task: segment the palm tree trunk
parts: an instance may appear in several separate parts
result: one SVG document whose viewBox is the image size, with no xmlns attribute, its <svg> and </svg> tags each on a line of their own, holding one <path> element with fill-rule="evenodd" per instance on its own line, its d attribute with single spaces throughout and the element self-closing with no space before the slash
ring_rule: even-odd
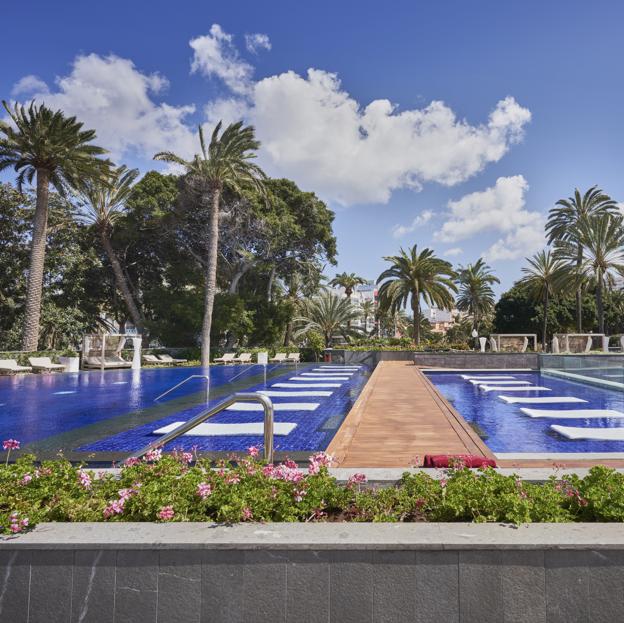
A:
<svg viewBox="0 0 624 623">
<path fill-rule="evenodd" d="M 117 287 L 121 293 L 133 323 L 139 334 L 143 335 L 145 331 L 145 322 L 136 304 L 125 275 L 116 253 L 112 245 L 106 229 L 100 228 L 100 240 L 110 262 L 112 267 Z"/>
<path fill-rule="evenodd" d="M 273 284 L 275 279 L 276 269 L 274 265 L 271 269 L 269 276 L 267 287 L 267 301 L 270 303 L 272 300 L 272 294 Z"/>
<path fill-rule="evenodd" d="M 582 289 L 580 284 L 576 292 L 576 301 L 577 323 L 577 333 L 583 333 L 582 310 Z M 582 266 L 583 249 L 581 245 L 578 245 L 577 252 L 577 262 L 576 260 L 577 275 L 580 270 L 581 264 Z"/>
<path fill-rule="evenodd" d="M 413 330 L 415 342 L 417 346 L 420 344 L 420 307 L 419 296 L 418 292 L 413 292 L 412 295 L 413 326 Z"/>
<path fill-rule="evenodd" d="M 219 217 L 220 198 L 221 190 L 219 187 L 213 188 L 212 201 L 209 219 L 206 244 L 206 261 L 204 307 L 204 314 L 202 326 L 201 341 L 201 367 L 208 367 L 210 362 L 210 336 L 212 321 L 212 317 L 216 292 L 216 284 L 218 253 Z"/>
<path fill-rule="evenodd" d="M 44 268 L 46 248 L 49 190 L 49 172 L 44 169 L 37 169 L 36 209 L 34 217 L 29 270 L 28 274 L 26 304 L 22 342 L 22 351 L 37 351 L 42 297 Z"/>
<path fill-rule="evenodd" d="M 603 292 L 603 277 L 601 273 L 599 273 L 598 276 L 596 294 L 596 302 L 598 318 L 598 333 L 604 333 L 604 315 Z"/>
<path fill-rule="evenodd" d="M 547 318 L 549 303 L 549 294 L 547 288 L 544 295 L 543 322 L 542 350 L 544 352 L 546 352 L 547 346 Z"/>
</svg>

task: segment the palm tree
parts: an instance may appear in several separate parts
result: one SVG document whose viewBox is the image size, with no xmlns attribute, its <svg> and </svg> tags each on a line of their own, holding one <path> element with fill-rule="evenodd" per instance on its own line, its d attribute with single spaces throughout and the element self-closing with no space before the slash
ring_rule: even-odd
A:
<svg viewBox="0 0 624 623">
<path fill-rule="evenodd" d="M 547 339 L 547 324 L 549 304 L 551 299 L 562 291 L 573 280 L 573 276 L 564 260 L 559 259 L 549 250 L 542 250 L 531 258 L 526 258 L 530 266 L 521 268 L 525 276 L 519 280 L 518 285 L 524 287 L 532 298 L 543 305 L 543 316 L 542 349 L 546 351 Z"/>
<path fill-rule="evenodd" d="M 577 188 L 574 192 L 574 196 L 567 199 L 560 199 L 550 211 L 546 227 L 548 245 L 554 243 L 555 249 L 559 251 L 561 244 L 572 245 L 575 249 L 575 255 L 573 259 L 576 271 L 580 275 L 581 267 L 583 260 L 583 247 L 580 237 L 580 229 L 583 223 L 595 217 L 607 214 L 616 214 L 618 210 L 617 203 L 596 186 L 592 186 L 583 196 Z M 583 280 L 578 278 L 576 293 L 577 327 L 578 332 L 582 334 L 582 304 Z"/>
<path fill-rule="evenodd" d="M 363 322 L 364 332 L 366 335 L 367 331 L 368 320 L 370 317 L 374 317 L 375 311 L 375 305 L 374 301 L 370 300 L 364 300 L 360 305 L 360 312 Z"/>
<path fill-rule="evenodd" d="M 378 277 L 377 284 L 381 283 L 379 290 L 379 295 L 382 306 L 388 308 L 393 312 L 402 307 L 406 307 L 410 297 L 413 316 L 413 331 L 416 343 L 420 344 L 420 337 L 421 297 L 426 304 L 444 309 L 452 308 L 454 301 L 452 292 L 458 292 L 454 282 L 456 275 L 450 263 L 435 256 L 433 250 L 426 248 L 419 254 L 415 245 L 407 252 L 401 248 L 399 256 L 389 256 L 382 258 L 391 263 L 391 267 L 386 270 Z"/>
<path fill-rule="evenodd" d="M 128 281 L 111 242 L 111 234 L 115 224 L 124 215 L 126 202 L 132 191 L 134 182 L 140 173 L 137 169 L 128 170 L 125 165 L 113 170 L 107 181 L 93 181 L 85 183 L 79 191 L 79 197 L 83 210 L 80 218 L 94 226 L 98 234 L 103 248 L 111 264 L 117 287 L 121 293 L 133 323 L 139 333 L 143 334 L 145 330 L 145 321 L 137 306 Z"/>
<path fill-rule="evenodd" d="M 501 282 L 480 257 L 475 264 L 469 264 L 465 267 L 459 267 L 457 283 L 459 287 L 459 294 L 456 302 L 458 310 L 467 312 L 473 318 L 472 329 L 478 331 L 480 320 L 494 309 L 495 299 L 492 284 Z"/>
<path fill-rule="evenodd" d="M 47 233 L 49 195 L 50 185 L 63 197 L 69 189 L 75 189 L 85 180 L 102 178 L 107 173 L 110 163 L 97 157 L 107 152 L 103 148 L 93 145 L 96 135 L 94 130 L 83 130 L 83 125 L 74 117 L 66 117 L 62 111 L 53 111 L 44 105 L 36 106 L 33 100 L 28 108 L 17 104 L 12 108 L 4 101 L 2 101 L 11 123 L 0 120 L 0 171 L 12 167 L 17 174 L 17 188 L 21 193 L 25 182 L 31 184 L 36 178 L 36 203 L 32 233 L 30 261 L 28 276 L 24 324 L 22 339 L 22 349 L 26 351 L 36 351 L 38 344 Z"/>
<path fill-rule="evenodd" d="M 598 333 L 604 333 L 604 307 L 603 296 L 605 288 L 613 285 L 614 272 L 624 276 L 624 230 L 622 217 L 606 213 L 581 224 L 579 228 L 579 240 L 583 248 L 581 272 L 586 278 L 588 282 L 595 286 L 597 314 L 598 318 Z"/>
<path fill-rule="evenodd" d="M 314 331 L 323 334 L 327 349 L 331 346 L 333 336 L 337 333 L 342 334 L 345 339 L 359 334 L 359 332 L 350 328 L 350 322 L 358 318 L 358 312 L 348 299 L 340 297 L 328 291 L 324 291 L 318 295 L 304 301 L 302 305 L 301 315 L 293 320 L 299 327 L 294 336 L 299 337 L 310 331 Z"/>
<path fill-rule="evenodd" d="M 243 126 L 242 122 L 230 124 L 220 135 L 222 122 L 218 122 L 212 134 L 210 142 L 207 148 L 204 139 L 203 128 L 199 125 L 199 134 L 201 154 L 196 154 L 192 160 L 187 161 L 171 152 L 161 152 L 155 155 L 154 159 L 178 164 L 186 169 L 186 181 L 190 188 L 197 188 L 199 204 L 210 207 L 205 239 L 205 281 L 204 312 L 201 337 L 201 366 L 208 367 L 210 359 L 210 335 L 215 294 L 218 256 L 219 226 L 220 205 L 225 186 L 239 194 L 246 188 L 255 188 L 261 192 L 265 191 L 263 181 L 267 177 L 260 167 L 252 162 L 261 144 L 256 140 L 254 126 Z"/>
<path fill-rule="evenodd" d="M 362 285 L 366 283 L 366 280 L 354 273 L 349 273 L 344 272 L 336 275 L 329 283 L 330 286 L 335 287 L 342 287 L 345 291 L 346 298 L 350 300 L 354 290 L 358 285 Z"/>
</svg>

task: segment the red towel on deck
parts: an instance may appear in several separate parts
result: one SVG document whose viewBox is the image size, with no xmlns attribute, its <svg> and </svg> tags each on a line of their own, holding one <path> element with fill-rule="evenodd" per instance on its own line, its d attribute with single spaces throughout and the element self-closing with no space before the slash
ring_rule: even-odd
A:
<svg viewBox="0 0 624 623">
<path fill-rule="evenodd" d="M 473 468 L 488 466 L 492 467 L 496 467 L 496 460 L 474 455 L 425 455 L 423 465 L 423 467 L 446 468 L 453 466 L 465 465 L 466 467 Z"/>
</svg>

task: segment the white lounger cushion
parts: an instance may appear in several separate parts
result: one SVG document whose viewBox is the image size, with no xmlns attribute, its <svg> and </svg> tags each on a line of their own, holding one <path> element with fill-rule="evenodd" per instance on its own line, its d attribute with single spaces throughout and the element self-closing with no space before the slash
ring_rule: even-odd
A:
<svg viewBox="0 0 624 623">
<path fill-rule="evenodd" d="M 587 400 L 570 396 L 563 396 L 559 397 L 555 396 L 539 397 L 536 396 L 532 397 L 522 397 L 498 396 L 498 398 L 508 403 L 538 403 L 542 404 L 571 403 L 584 403 L 588 402 Z"/>
<path fill-rule="evenodd" d="M 314 377 L 306 376 L 308 377 L 302 376 L 298 376 L 294 377 L 290 377 L 289 381 L 306 381 L 310 382 L 321 381 L 337 381 L 339 380 L 348 381 L 350 377 L 342 376 L 322 376 Z"/>
<path fill-rule="evenodd" d="M 508 381 L 498 380 L 494 381 L 486 380 L 470 380 L 469 382 L 475 385 L 490 385 L 494 384 L 502 386 L 515 385 L 531 385 L 530 381 L 524 381 L 514 380 Z"/>
<path fill-rule="evenodd" d="M 295 411 L 299 410 L 304 411 L 312 411 L 318 408 L 319 403 L 296 403 L 273 403 L 273 407 L 275 411 Z M 264 407 L 260 404 L 248 402 L 236 402 L 225 410 L 227 411 L 263 411 Z"/>
<path fill-rule="evenodd" d="M 496 375 L 486 376 L 482 375 L 478 376 L 471 375 L 467 375 L 461 374 L 461 378 L 468 380 L 474 379 L 475 380 L 492 380 L 513 379 L 517 377 L 510 375 Z"/>
<path fill-rule="evenodd" d="M 281 388 L 337 388 L 341 387 L 342 383 L 294 383 L 282 382 L 273 384 L 272 387 Z"/>
<path fill-rule="evenodd" d="M 245 435 L 262 436 L 264 431 L 264 427 L 263 423 L 236 423 L 232 424 L 212 423 L 202 423 L 190 431 L 184 434 L 184 436 L 228 436 Z M 298 424 L 276 422 L 274 425 L 274 435 L 287 435 L 295 429 Z M 164 435 L 174 430 L 185 422 L 175 422 L 152 432 L 156 435 Z"/>
<path fill-rule="evenodd" d="M 322 375 L 331 376 L 350 376 L 354 374 L 354 372 L 348 371 L 349 372 L 327 371 L 322 372 L 301 372 L 300 374 L 303 376 L 324 376 Z"/>
<path fill-rule="evenodd" d="M 559 425 L 551 425 L 551 429 L 569 439 L 611 440 L 620 441 L 624 441 L 624 427 L 612 428 L 599 428 L 571 427 Z"/>
<path fill-rule="evenodd" d="M 548 388 L 539 386 L 514 386 L 512 387 L 498 386 L 478 385 L 479 389 L 489 392 L 490 391 L 552 391 Z"/>
<path fill-rule="evenodd" d="M 331 396 L 332 392 L 330 391 L 283 391 L 264 390 L 256 392 L 270 397 L 312 397 Z"/>
<path fill-rule="evenodd" d="M 610 409 L 587 409 L 545 410 L 526 408 L 521 408 L 520 411 L 533 418 L 571 419 L 612 418 L 624 418 L 624 412 Z"/>
</svg>

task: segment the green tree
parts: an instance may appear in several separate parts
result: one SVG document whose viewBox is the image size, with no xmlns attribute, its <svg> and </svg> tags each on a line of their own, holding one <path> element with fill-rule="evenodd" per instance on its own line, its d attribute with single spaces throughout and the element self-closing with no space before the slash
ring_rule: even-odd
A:
<svg viewBox="0 0 624 623">
<path fill-rule="evenodd" d="M 415 244 L 408 252 L 401 248 L 399 256 L 387 256 L 382 259 L 391 263 L 391 267 L 382 272 L 377 281 L 380 285 L 379 294 L 381 305 L 395 312 L 401 307 L 405 308 L 411 298 L 411 308 L 413 316 L 413 331 L 416 344 L 420 344 L 420 334 L 421 298 L 428 306 L 436 306 L 442 309 L 449 309 L 454 305 L 453 293 L 457 291 L 454 281 L 456 275 L 450 263 L 435 256 L 433 250 L 426 248 L 419 253 Z"/>
<path fill-rule="evenodd" d="M 344 289 L 346 298 L 350 300 L 354 290 L 358 285 L 362 285 L 366 283 L 365 279 L 353 273 L 349 273 L 343 272 L 344 273 L 337 274 L 333 279 L 329 281 L 329 285 L 333 287 L 341 287 Z"/>
<path fill-rule="evenodd" d="M 360 312 L 363 322 L 364 332 L 367 333 L 368 331 L 367 327 L 368 323 L 368 319 L 375 316 L 375 305 L 374 301 L 370 300 L 364 300 L 360 305 Z"/>
<path fill-rule="evenodd" d="M 492 285 L 500 282 L 483 259 L 479 258 L 474 264 L 469 264 L 465 267 L 459 267 L 457 282 L 459 289 L 456 305 L 459 310 L 467 312 L 472 318 L 472 329 L 478 331 L 481 320 L 493 311 L 495 300 Z"/>
<path fill-rule="evenodd" d="M 357 318 L 358 312 L 348 299 L 340 297 L 328 291 L 323 291 L 318 295 L 303 302 L 301 315 L 295 318 L 294 322 L 298 327 L 294 337 L 299 337 L 313 331 L 323 335 L 326 349 L 331 347 L 333 336 L 338 333 L 346 339 L 353 336 L 359 335 L 359 332 L 350 328 L 350 323 Z"/>
<path fill-rule="evenodd" d="M 564 261 L 558 259 L 548 250 L 542 250 L 531 258 L 526 258 L 530 266 L 521 268 L 525 276 L 517 283 L 525 289 L 534 300 L 542 302 L 543 308 L 542 341 L 542 349 L 546 351 L 547 343 L 548 311 L 550 300 L 563 291 L 572 281 L 572 276 Z"/>
<path fill-rule="evenodd" d="M 223 123 L 219 122 L 213 131 L 210 143 L 206 146 L 201 125 L 199 127 L 199 135 L 201 150 L 190 162 L 171 152 L 161 152 L 155 155 L 155 159 L 178 164 L 186 169 L 186 182 L 200 204 L 209 205 L 209 216 L 205 234 L 205 278 L 204 313 L 201 336 L 201 366 L 208 367 L 210 360 L 210 336 L 215 295 L 217 288 L 217 276 L 219 233 L 219 217 L 223 192 L 226 186 L 239 194 L 247 187 L 261 188 L 265 173 L 252 161 L 261 144 L 255 139 L 255 132 L 252 126 L 243 126 L 242 122 L 231 124 L 220 134 Z"/>
<path fill-rule="evenodd" d="M 106 151 L 91 143 L 96 137 L 94 130 L 83 130 L 83 124 L 77 121 L 75 117 L 67 117 L 60 111 L 53 111 L 43 105 L 35 106 L 34 102 L 27 108 L 17 104 L 12 108 L 3 100 L 3 105 L 9 115 L 11 123 L 0 121 L 0 171 L 12 167 L 17 173 L 17 188 L 21 192 L 25 182 L 30 184 L 36 177 L 36 205 L 33 223 L 29 271 L 28 276 L 22 345 L 24 351 L 33 351 L 37 349 L 39 333 L 48 218 L 49 188 L 51 184 L 59 194 L 64 196 L 67 190 L 76 188 L 89 179 L 100 179 L 108 173 L 109 162 L 98 158 Z"/>
<path fill-rule="evenodd" d="M 610 214 L 615 214 L 618 210 L 616 202 L 595 185 L 582 194 L 576 188 L 573 196 L 566 199 L 560 199 L 549 212 L 548 220 L 546 226 L 547 240 L 548 244 L 554 244 L 557 251 L 563 246 L 574 248 L 574 257 L 570 258 L 570 252 L 567 259 L 572 261 L 578 277 L 581 277 L 581 267 L 583 263 L 583 244 L 580 238 L 582 228 L 595 217 Z M 583 333 L 582 300 L 584 280 L 579 278 L 577 281 L 576 292 L 577 332 Z"/>
<path fill-rule="evenodd" d="M 624 275 L 624 234 L 623 221 L 621 217 L 606 213 L 581 223 L 578 237 L 583 249 L 581 272 L 589 283 L 595 287 L 597 313 L 598 317 L 598 333 L 605 333 L 604 291 L 613 287 L 615 274 Z"/>
<path fill-rule="evenodd" d="M 82 210 L 80 218 L 94 227 L 112 268 L 116 284 L 122 296 L 133 323 L 139 333 L 145 334 L 145 321 L 136 302 L 125 274 L 111 241 L 111 234 L 117 222 L 123 217 L 125 210 L 125 205 L 132 192 L 134 182 L 140 173 L 137 169 L 128 170 L 125 166 L 113 170 L 107 180 L 96 180 L 88 181 L 80 187 L 79 194 Z"/>
</svg>

